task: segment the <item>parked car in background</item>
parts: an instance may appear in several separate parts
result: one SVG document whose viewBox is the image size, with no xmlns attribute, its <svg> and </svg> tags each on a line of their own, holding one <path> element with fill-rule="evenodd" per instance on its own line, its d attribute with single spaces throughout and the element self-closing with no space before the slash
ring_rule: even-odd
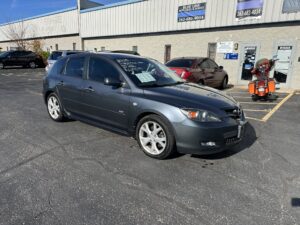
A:
<svg viewBox="0 0 300 225">
<path fill-rule="evenodd" d="M 19 66 L 28 67 L 33 69 L 37 67 L 43 67 L 44 65 L 43 58 L 35 53 L 31 51 L 27 51 L 23 50 L 25 51 L 10 51 L 0 54 L 0 69 L 2 69 L 8 66 Z"/>
<path fill-rule="evenodd" d="M 90 53 L 83 53 L 62 58 L 57 61 L 44 79 L 43 84 L 43 95 L 50 118 L 55 121 L 62 121 L 66 118 L 75 119 L 131 136 L 135 136 L 143 152 L 152 158 L 164 159 L 176 152 L 196 154 L 211 154 L 222 151 L 237 143 L 242 139 L 245 120 L 244 114 L 238 103 L 231 97 L 215 89 L 191 83 L 186 82 L 171 71 L 164 65 L 154 60 L 132 55 L 105 53 L 94 54 Z"/>
<path fill-rule="evenodd" d="M 135 55 L 139 56 L 140 54 L 139 53 L 135 51 L 125 50 L 114 50 L 109 52 L 115 53 L 119 53 L 126 54 Z"/>
<path fill-rule="evenodd" d="M 61 50 L 59 51 L 53 51 L 48 58 L 47 62 L 46 71 L 48 71 L 58 59 L 58 58 L 63 57 L 70 55 L 81 53 L 84 51 L 70 50 Z"/>
<path fill-rule="evenodd" d="M 175 58 L 165 64 L 172 70 L 175 71 L 178 76 L 187 81 L 201 84 L 216 88 L 225 89 L 227 86 L 229 77 L 227 73 L 222 66 L 218 66 L 216 62 L 209 58 L 195 57 L 184 57 L 180 58 Z"/>
</svg>

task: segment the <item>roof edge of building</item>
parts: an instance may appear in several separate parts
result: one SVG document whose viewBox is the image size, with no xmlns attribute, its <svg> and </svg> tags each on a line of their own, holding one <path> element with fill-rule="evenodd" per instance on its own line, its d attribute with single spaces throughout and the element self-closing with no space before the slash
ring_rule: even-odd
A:
<svg viewBox="0 0 300 225">
<path fill-rule="evenodd" d="M 139 2 L 148 1 L 146 0 L 129 0 L 125 1 L 112 4 L 96 7 L 82 10 L 79 12 L 83 14 L 84 13 L 95 11 L 101 10 L 104 9 L 111 8 L 115 7 L 120 6 L 131 4 L 137 3 Z"/>
<path fill-rule="evenodd" d="M 2 26 L 4 26 L 20 22 L 31 20 L 35 19 L 49 16 L 53 15 L 67 12 L 71 11 L 76 10 L 78 9 L 76 5 L 75 7 L 72 7 L 64 9 L 51 12 L 43 14 L 42 14 L 35 16 L 29 17 L 22 19 L 17 20 L 6 23 L 0 24 L 0 28 Z"/>
</svg>

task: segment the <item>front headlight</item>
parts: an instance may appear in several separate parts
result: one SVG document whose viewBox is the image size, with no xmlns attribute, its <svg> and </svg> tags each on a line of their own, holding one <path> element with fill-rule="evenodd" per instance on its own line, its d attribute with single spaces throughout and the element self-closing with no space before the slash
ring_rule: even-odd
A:
<svg viewBox="0 0 300 225">
<path fill-rule="evenodd" d="M 191 109 L 181 109 L 181 112 L 190 119 L 195 121 L 206 122 L 221 122 L 221 119 L 213 113 L 205 110 Z"/>
</svg>

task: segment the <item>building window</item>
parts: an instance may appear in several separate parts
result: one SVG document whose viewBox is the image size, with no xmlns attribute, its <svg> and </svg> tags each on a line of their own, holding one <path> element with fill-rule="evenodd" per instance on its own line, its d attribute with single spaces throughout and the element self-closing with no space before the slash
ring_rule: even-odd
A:
<svg viewBox="0 0 300 225">
<path fill-rule="evenodd" d="M 138 52 L 138 46 L 133 46 L 132 49 L 132 51 L 137 52 Z"/>
<path fill-rule="evenodd" d="M 217 43 L 208 43 L 208 50 L 207 57 L 215 61 L 216 55 L 216 53 Z"/>
<path fill-rule="evenodd" d="M 101 51 L 105 51 L 105 47 L 102 46 L 101 49 Z"/>
<path fill-rule="evenodd" d="M 73 43 L 73 49 L 75 52 L 76 48 L 76 43 Z"/>
<path fill-rule="evenodd" d="M 59 49 L 58 44 L 55 44 L 55 50 L 57 51 Z"/>
<path fill-rule="evenodd" d="M 165 58 L 164 59 L 165 63 L 166 63 L 171 60 L 171 45 L 165 45 Z"/>
</svg>

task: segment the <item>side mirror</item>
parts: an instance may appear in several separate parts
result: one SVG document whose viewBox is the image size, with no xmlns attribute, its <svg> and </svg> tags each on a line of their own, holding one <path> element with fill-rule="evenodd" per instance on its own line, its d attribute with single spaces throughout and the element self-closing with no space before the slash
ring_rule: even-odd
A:
<svg viewBox="0 0 300 225">
<path fill-rule="evenodd" d="M 123 84 L 121 81 L 113 78 L 105 78 L 104 80 L 104 84 L 108 86 L 119 87 L 121 87 Z"/>
<path fill-rule="evenodd" d="M 219 66 L 219 69 L 222 70 L 225 68 L 223 66 Z"/>
</svg>

